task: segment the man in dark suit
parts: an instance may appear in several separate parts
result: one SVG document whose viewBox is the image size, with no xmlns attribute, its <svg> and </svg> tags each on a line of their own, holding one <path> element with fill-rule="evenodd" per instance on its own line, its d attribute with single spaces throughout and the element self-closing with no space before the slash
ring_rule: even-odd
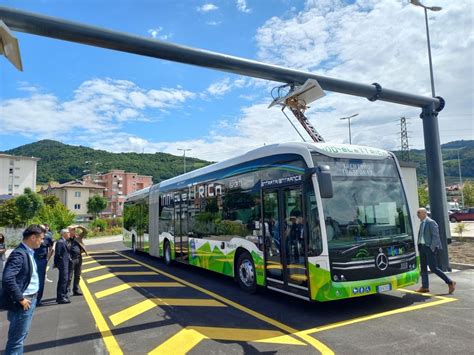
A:
<svg viewBox="0 0 474 355">
<path fill-rule="evenodd" d="M 11 253 L 6 263 L 4 271 L 2 284 L 4 291 L 5 302 L 7 306 L 8 310 L 7 318 L 10 323 L 8 334 L 8 340 L 6 345 L 5 354 L 22 354 L 24 341 L 28 334 L 33 314 L 36 307 L 36 299 L 39 288 L 39 280 L 36 263 L 34 257 L 34 250 L 39 247 L 44 237 L 43 229 L 37 225 L 33 225 L 24 230 L 22 243 Z"/>
<path fill-rule="evenodd" d="M 433 220 L 427 216 L 427 211 L 424 207 L 417 210 L 417 215 L 421 222 L 418 237 L 418 247 L 420 258 L 420 262 L 422 285 L 416 292 L 424 293 L 429 292 L 429 280 L 427 266 L 429 266 L 430 270 L 442 279 L 448 286 L 448 291 L 450 295 L 455 291 L 456 282 L 452 281 L 437 265 L 437 259 L 436 255 L 437 251 L 442 249 L 442 246 L 440 238 L 438 224 Z"/>
<path fill-rule="evenodd" d="M 79 289 L 79 285 L 82 266 L 82 252 L 86 253 L 85 247 L 82 242 L 83 235 L 79 235 L 78 232 L 79 226 L 72 226 L 68 227 L 70 237 L 68 241 L 71 259 L 69 267 L 69 273 L 67 291 L 68 289 L 68 295 L 71 291 L 71 283 L 72 285 L 72 294 L 75 296 L 82 296 L 82 293 Z M 82 228 L 82 234 L 85 234 L 85 229 Z"/>
<path fill-rule="evenodd" d="M 60 304 L 67 304 L 71 302 L 68 297 L 67 288 L 69 274 L 70 254 L 69 246 L 67 241 L 70 237 L 69 230 L 64 228 L 61 232 L 61 237 L 56 244 L 54 259 L 54 265 L 57 269 L 58 267 L 59 275 L 57 287 L 57 296 L 56 301 Z"/>
<path fill-rule="evenodd" d="M 35 259 L 37 266 L 40 284 L 37 299 L 37 307 L 42 305 L 41 302 L 44 290 L 46 272 L 48 261 L 52 253 L 54 242 L 52 238 L 52 234 L 49 231 L 49 227 L 46 223 L 43 227 L 45 236 L 39 248 L 35 249 Z"/>
</svg>

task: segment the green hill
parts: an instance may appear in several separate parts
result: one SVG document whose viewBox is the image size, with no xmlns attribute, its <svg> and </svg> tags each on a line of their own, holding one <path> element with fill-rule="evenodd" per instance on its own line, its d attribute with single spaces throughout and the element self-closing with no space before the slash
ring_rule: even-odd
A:
<svg viewBox="0 0 474 355">
<path fill-rule="evenodd" d="M 52 181 L 64 182 L 80 178 L 84 174 L 84 170 L 91 169 L 91 165 L 84 162 L 89 161 L 99 164 L 96 172 L 105 172 L 111 169 L 120 169 L 130 172 L 136 172 L 142 175 L 151 175 L 155 183 L 183 173 L 183 157 L 164 153 L 147 154 L 143 153 L 113 153 L 101 150 L 96 150 L 88 147 L 68 145 L 52 140 L 43 140 L 3 152 L 7 154 L 38 157 L 42 159 L 38 162 L 37 183 L 42 184 Z M 466 141 L 462 140 L 448 143 L 442 145 L 442 153 L 447 184 L 455 183 L 459 181 L 457 153 L 459 148 L 459 154 L 463 179 L 474 180 L 474 140 Z M 420 182 L 424 182 L 426 178 L 426 166 L 424 150 L 418 150 L 412 149 L 410 153 L 410 160 L 419 164 L 417 172 Z M 211 163 L 200 159 L 186 158 L 188 171 L 202 167 Z M 401 151 L 394 152 L 401 160 Z"/>
<path fill-rule="evenodd" d="M 441 145 L 444 171 L 446 184 L 453 184 L 459 182 L 458 152 L 459 150 L 459 159 L 461 170 L 463 180 L 474 180 L 474 140 L 460 140 L 447 143 Z M 425 156 L 425 151 L 413 149 L 410 152 L 410 157 L 409 161 L 415 162 L 419 164 L 417 171 L 418 178 L 420 182 L 425 182 L 427 174 Z M 395 151 L 395 153 L 400 160 L 401 158 L 401 151 Z"/>
<path fill-rule="evenodd" d="M 80 178 L 85 174 L 84 170 L 90 170 L 92 165 L 96 165 L 96 172 L 106 172 L 111 169 L 120 169 L 129 172 L 135 172 L 141 175 L 152 175 L 154 183 L 170 178 L 183 173 L 183 157 L 164 153 L 147 154 L 143 153 L 113 153 L 101 150 L 96 150 L 88 147 L 68 145 L 52 140 L 42 140 L 37 142 L 21 146 L 4 152 L 6 154 L 26 156 L 32 156 L 42 159 L 38 162 L 37 171 L 37 184 L 44 184 L 50 181 L 57 181 L 61 183 Z M 211 163 L 200 159 L 186 158 L 187 171 L 202 167 Z M 95 164 L 86 164 L 86 161 L 91 161 Z"/>
</svg>

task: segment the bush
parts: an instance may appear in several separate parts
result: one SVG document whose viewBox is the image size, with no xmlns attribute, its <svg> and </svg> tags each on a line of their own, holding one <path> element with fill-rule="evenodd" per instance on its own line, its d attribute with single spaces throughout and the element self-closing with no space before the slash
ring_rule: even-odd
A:
<svg viewBox="0 0 474 355">
<path fill-rule="evenodd" d="M 123 218 L 121 217 L 117 217 L 115 218 L 110 218 L 106 219 L 107 224 L 108 228 L 122 227 L 123 225 Z"/>
<path fill-rule="evenodd" d="M 106 230 L 108 226 L 108 224 L 106 220 L 102 219 L 95 219 L 92 223 L 91 221 L 90 227 L 91 229 L 100 231 L 102 232 Z"/>
</svg>

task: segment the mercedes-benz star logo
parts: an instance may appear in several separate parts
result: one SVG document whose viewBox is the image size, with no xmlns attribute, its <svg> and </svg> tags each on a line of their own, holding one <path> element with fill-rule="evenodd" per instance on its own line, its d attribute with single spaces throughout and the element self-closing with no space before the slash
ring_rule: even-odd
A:
<svg viewBox="0 0 474 355">
<path fill-rule="evenodd" d="M 376 258 L 375 263 L 378 269 L 382 271 L 386 270 L 389 264 L 388 258 L 385 254 L 381 253 L 379 254 L 378 254 Z"/>
</svg>

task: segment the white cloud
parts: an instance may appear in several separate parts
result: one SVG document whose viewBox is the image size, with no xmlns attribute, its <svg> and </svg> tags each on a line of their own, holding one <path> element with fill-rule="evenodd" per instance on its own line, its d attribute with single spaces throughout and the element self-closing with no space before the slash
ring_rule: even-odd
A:
<svg viewBox="0 0 474 355">
<path fill-rule="evenodd" d="M 236 4 L 238 11 L 245 13 L 250 13 L 251 11 L 252 10 L 247 7 L 247 3 L 246 0 L 237 0 L 236 3 Z"/>
<path fill-rule="evenodd" d="M 240 89 L 246 86 L 249 81 L 245 78 L 241 77 L 233 81 L 232 82 L 230 78 L 226 77 L 209 85 L 209 86 L 206 90 L 204 95 L 201 96 L 206 99 L 207 95 L 217 97 L 222 96 L 226 94 L 235 88 Z"/>
<path fill-rule="evenodd" d="M 197 8 L 197 11 L 204 13 L 217 10 L 218 8 L 217 6 L 211 3 L 207 3 Z"/>
<path fill-rule="evenodd" d="M 116 133 L 124 122 L 135 121 L 150 121 L 147 110 L 156 110 L 161 114 L 165 110 L 178 109 L 187 101 L 194 98 L 195 94 L 187 90 L 175 88 L 166 88 L 147 90 L 139 87 L 132 81 L 107 79 L 94 79 L 83 82 L 75 91 L 72 98 L 63 102 L 55 95 L 47 93 L 30 92 L 29 96 L 1 101 L 0 125 L 4 134 L 18 134 L 38 138 L 57 138 L 67 136 L 75 136 L 79 133 L 86 132 L 96 138 L 106 132 L 112 132 Z M 90 144 L 90 139 L 85 141 Z"/>
<path fill-rule="evenodd" d="M 206 22 L 207 25 L 212 26 L 217 26 L 221 24 L 223 22 L 219 21 L 210 21 Z"/>
<path fill-rule="evenodd" d="M 290 17 L 272 17 L 257 32 L 258 58 L 263 61 L 298 69 L 310 71 L 323 76 L 369 84 L 379 82 L 383 87 L 427 96 L 431 95 L 423 10 L 399 0 L 360 0 L 350 5 L 334 0 L 319 1 L 314 0 L 306 2 L 306 9 Z M 444 8 L 440 13 L 430 13 L 430 27 L 436 92 L 447 100 L 447 106 L 439 115 L 441 142 L 459 139 L 472 139 L 474 132 L 472 121 L 458 119 L 454 125 L 453 118 L 473 115 L 472 95 L 473 91 L 474 34 L 472 30 L 474 12 L 465 10 L 471 6 L 468 0 L 454 2 L 441 0 L 436 4 Z M 324 118 L 322 131 L 326 131 L 336 140 L 346 140 L 346 134 L 337 118 L 346 114 L 361 113 L 354 121 L 353 142 L 390 148 L 397 148 L 399 144 L 399 129 L 395 124 L 402 115 L 412 117 L 410 146 L 423 147 L 422 123 L 418 117 L 421 110 L 404 106 L 379 102 L 371 103 L 364 99 L 335 94 L 326 97 L 315 103 L 315 107 L 323 107 L 323 112 L 315 114 Z"/>
<path fill-rule="evenodd" d="M 172 36 L 172 34 L 171 33 L 165 34 L 159 34 L 163 31 L 163 27 L 159 27 L 157 28 L 148 29 L 147 33 L 151 35 L 152 37 L 156 39 L 157 38 L 163 40 L 167 40 L 171 38 Z"/>
</svg>

